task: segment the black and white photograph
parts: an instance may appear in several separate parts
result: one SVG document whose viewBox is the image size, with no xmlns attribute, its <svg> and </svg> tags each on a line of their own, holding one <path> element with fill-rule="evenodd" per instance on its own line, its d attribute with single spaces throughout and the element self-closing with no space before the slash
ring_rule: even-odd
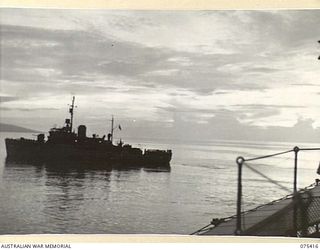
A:
<svg viewBox="0 0 320 250">
<path fill-rule="evenodd" d="M 320 238 L 320 9 L 236 10 L 124 10 L 90 9 L 16 8 L 0 8 L 0 235 L 59 234 L 155 235 L 234 236 L 267 236 Z"/>
</svg>

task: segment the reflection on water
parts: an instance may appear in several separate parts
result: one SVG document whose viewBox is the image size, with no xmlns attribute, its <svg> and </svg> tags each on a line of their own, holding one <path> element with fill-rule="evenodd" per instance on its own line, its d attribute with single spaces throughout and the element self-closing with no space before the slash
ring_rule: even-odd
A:
<svg viewBox="0 0 320 250">
<path fill-rule="evenodd" d="M 140 215 L 133 220 L 141 220 L 144 212 L 148 212 L 149 208 L 142 203 L 145 198 L 144 194 L 153 189 L 147 186 L 151 184 L 160 184 L 159 180 L 165 180 L 170 173 L 170 168 L 154 168 L 120 167 L 92 165 L 72 164 L 67 165 L 34 163 L 24 163 L 6 159 L 2 175 L 3 180 L 1 201 L 5 200 L 7 204 L 0 209 L 6 213 L 0 215 L 0 221 L 5 223 L 0 229 L 0 233 L 10 234 L 41 233 L 120 233 L 124 225 L 129 222 L 121 223 L 121 221 L 126 221 L 129 214 Z M 157 181 L 152 182 L 153 177 L 144 184 L 139 181 L 143 178 L 148 177 L 143 174 L 149 175 L 153 173 L 162 175 Z M 126 226 L 134 233 L 139 231 L 138 224 L 133 227 L 130 225 Z M 149 194 L 151 198 L 155 194 Z M 18 218 L 15 216 L 20 213 Z"/>
</svg>

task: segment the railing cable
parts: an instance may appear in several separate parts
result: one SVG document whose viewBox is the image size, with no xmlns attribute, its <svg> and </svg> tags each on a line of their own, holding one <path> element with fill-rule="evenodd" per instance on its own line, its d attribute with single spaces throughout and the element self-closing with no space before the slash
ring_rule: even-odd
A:
<svg viewBox="0 0 320 250">
<path fill-rule="evenodd" d="M 291 191 L 290 189 L 282 185 L 278 182 L 272 179 L 266 175 L 255 169 L 248 164 L 244 162 L 243 164 L 252 171 L 266 179 L 272 183 L 276 185 L 285 191 L 290 193 Z"/>
<path fill-rule="evenodd" d="M 316 150 L 320 150 L 320 148 L 300 148 L 300 151 L 309 151 Z"/>
<path fill-rule="evenodd" d="M 253 158 L 245 159 L 243 160 L 247 162 L 248 161 L 252 161 L 262 159 L 276 156 L 284 154 L 291 152 L 293 152 L 292 148 L 291 150 L 281 152 L 273 154 L 262 156 Z"/>
</svg>

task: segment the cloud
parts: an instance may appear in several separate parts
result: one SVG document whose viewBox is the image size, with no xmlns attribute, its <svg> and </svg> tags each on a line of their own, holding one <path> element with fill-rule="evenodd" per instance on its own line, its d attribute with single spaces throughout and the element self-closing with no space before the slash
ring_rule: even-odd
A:
<svg viewBox="0 0 320 250">
<path fill-rule="evenodd" d="M 13 101 L 20 99 L 19 98 L 15 96 L 0 96 L 0 103 L 3 103 Z"/>
<path fill-rule="evenodd" d="M 231 57 L 235 60 L 241 60 L 235 55 L 214 54 L 203 58 L 197 54 L 183 53 L 177 53 L 177 57 L 170 57 L 173 52 L 159 48 L 147 48 L 140 45 L 106 38 L 100 34 L 90 31 L 85 33 L 77 30 L 73 31 L 47 29 L 22 26 L 3 25 L 2 30 L 4 44 L 3 51 L 2 80 L 10 82 L 24 82 L 33 93 L 50 88 L 54 91 L 60 89 L 67 91 L 78 84 L 69 82 L 76 81 L 86 82 L 89 90 L 97 84 L 101 87 L 101 82 L 96 81 L 118 77 L 127 78 L 125 84 L 154 83 L 188 89 L 205 94 L 218 88 L 231 89 L 243 89 L 264 88 L 256 84 L 248 84 L 242 85 L 234 83 L 236 76 L 219 70 L 218 67 L 230 62 Z M 213 65 L 217 66 L 216 71 L 211 70 Z M 35 83 L 43 86 L 43 88 L 35 87 Z M 192 59 L 193 63 L 189 63 Z"/>
<path fill-rule="evenodd" d="M 314 129 L 312 125 L 315 121 L 311 119 L 303 120 L 299 120 L 293 127 L 271 126 L 263 128 L 258 126 L 242 123 L 237 119 L 238 114 L 231 111 L 224 110 L 223 112 L 217 112 L 216 115 L 209 119 L 209 123 L 200 123 L 192 122 L 192 127 L 189 123 L 189 126 L 185 124 L 186 120 L 176 119 L 174 125 L 175 130 L 174 135 L 180 128 L 189 128 L 189 131 L 181 130 L 188 135 L 190 140 L 229 139 L 267 141 L 301 141 L 318 142 L 320 138 L 320 129 Z M 178 134 L 183 138 L 182 132 Z"/>
<path fill-rule="evenodd" d="M 213 94 L 218 95 L 224 95 L 229 93 L 231 92 L 225 91 L 214 91 Z"/>
<path fill-rule="evenodd" d="M 307 106 L 299 105 L 283 105 L 267 104 L 269 105 L 263 104 L 243 104 L 239 105 L 233 105 L 231 106 L 244 107 L 252 109 L 271 108 L 304 108 Z"/>
<path fill-rule="evenodd" d="M 271 125 L 286 126 L 293 126 L 301 116 L 306 119 L 314 119 L 313 126 L 320 127 L 318 103 L 319 86 L 316 81 L 319 66 L 315 56 L 318 37 L 315 31 L 320 21 L 319 10 L 285 11 L 140 11 L 1 9 L 1 92 L 3 96 L 0 100 L 3 119 L 17 119 L 26 117 L 24 110 L 29 109 L 28 117 L 62 115 L 62 112 L 53 112 L 56 108 L 62 110 L 72 95 L 76 95 L 81 108 L 78 112 L 79 118 L 95 123 L 85 116 L 90 113 L 92 117 L 102 117 L 101 113 L 116 112 L 125 119 L 136 117 L 152 127 L 155 122 L 167 121 L 169 127 L 175 119 L 181 119 L 186 123 L 183 127 L 193 126 L 193 121 L 208 125 L 212 118 L 224 120 L 222 114 L 231 116 L 242 124 L 258 126 L 265 128 Z M 49 109 L 41 111 L 41 106 Z"/>
<path fill-rule="evenodd" d="M 43 111 L 58 110 L 57 108 L 14 108 L 4 107 L 0 107 L 0 110 L 13 111 Z"/>
<path fill-rule="evenodd" d="M 254 67 L 248 70 L 252 72 L 265 73 L 270 73 L 274 72 L 279 71 L 279 69 L 264 67 Z"/>
<path fill-rule="evenodd" d="M 10 26 L 3 26 L 2 33 L 4 45 L 2 48 L 3 56 L 3 62 L 1 66 L 2 79 L 6 88 L 13 84 L 21 85 L 22 81 L 26 87 L 26 91 L 35 94 L 38 92 L 53 91 L 78 91 L 80 86 L 84 86 L 89 93 L 91 88 L 96 88 L 96 93 L 104 87 L 109 90 L 113 87 L 115 81 L 119 86 L 119 80 L 123 79 L 125 84 L 130 85 L 133 81 L 135 86 L 138 83 L 135 76 L 143 72 L 148 72 L 148 68 L 143 66 L 141 61 L 145 60 L 143 54 L 154 62 L 159 58 L 167 56 L 156 53 L 135 46 L 120 42 L 116 43 L 114 47 L 110 46 L 113 41 L 104 40 L 100 37 L 89 34 L 76 31 L 70 32 L 58 30 L 46 30 L 37 28 Z M 30 45 L 31 41 L 43 40 L 45 38 L 44 42 L 35 47 Z M 17 48 L 15 42 L 13 45 L 12 40 L 16 40 L 23 41 L 23 45 Z M 152 86 L 152 83 L 146 83 L 142 81 L 143 86 Z M 46 46 L 47 43 L 56 45 L 50 47 Z M 113 86 L 107 85 L 111 82 Z M 118 80 L 113 79 L 117 76 Z"/>
<path fill-rule="evenodd" d="M 294 83 L 290 85 L 295 86 L 311 87 L 319 87 L 319 84 L 304 83 Z"/>
</svg>

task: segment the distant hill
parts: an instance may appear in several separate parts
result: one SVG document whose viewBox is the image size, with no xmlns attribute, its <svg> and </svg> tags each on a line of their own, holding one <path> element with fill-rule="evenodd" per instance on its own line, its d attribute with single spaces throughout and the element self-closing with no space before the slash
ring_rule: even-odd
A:
<svg viewBox="0 0 320 250">
<path fill-rule="evenodd" d="M 36 133 L 41 132 L 36 130 L 31 129 L 18 126 L 10 124 L 8 124 L 0 123 L 0 132 L 18 132 L 23 133 L 32 132 Z"/>
</svg>

